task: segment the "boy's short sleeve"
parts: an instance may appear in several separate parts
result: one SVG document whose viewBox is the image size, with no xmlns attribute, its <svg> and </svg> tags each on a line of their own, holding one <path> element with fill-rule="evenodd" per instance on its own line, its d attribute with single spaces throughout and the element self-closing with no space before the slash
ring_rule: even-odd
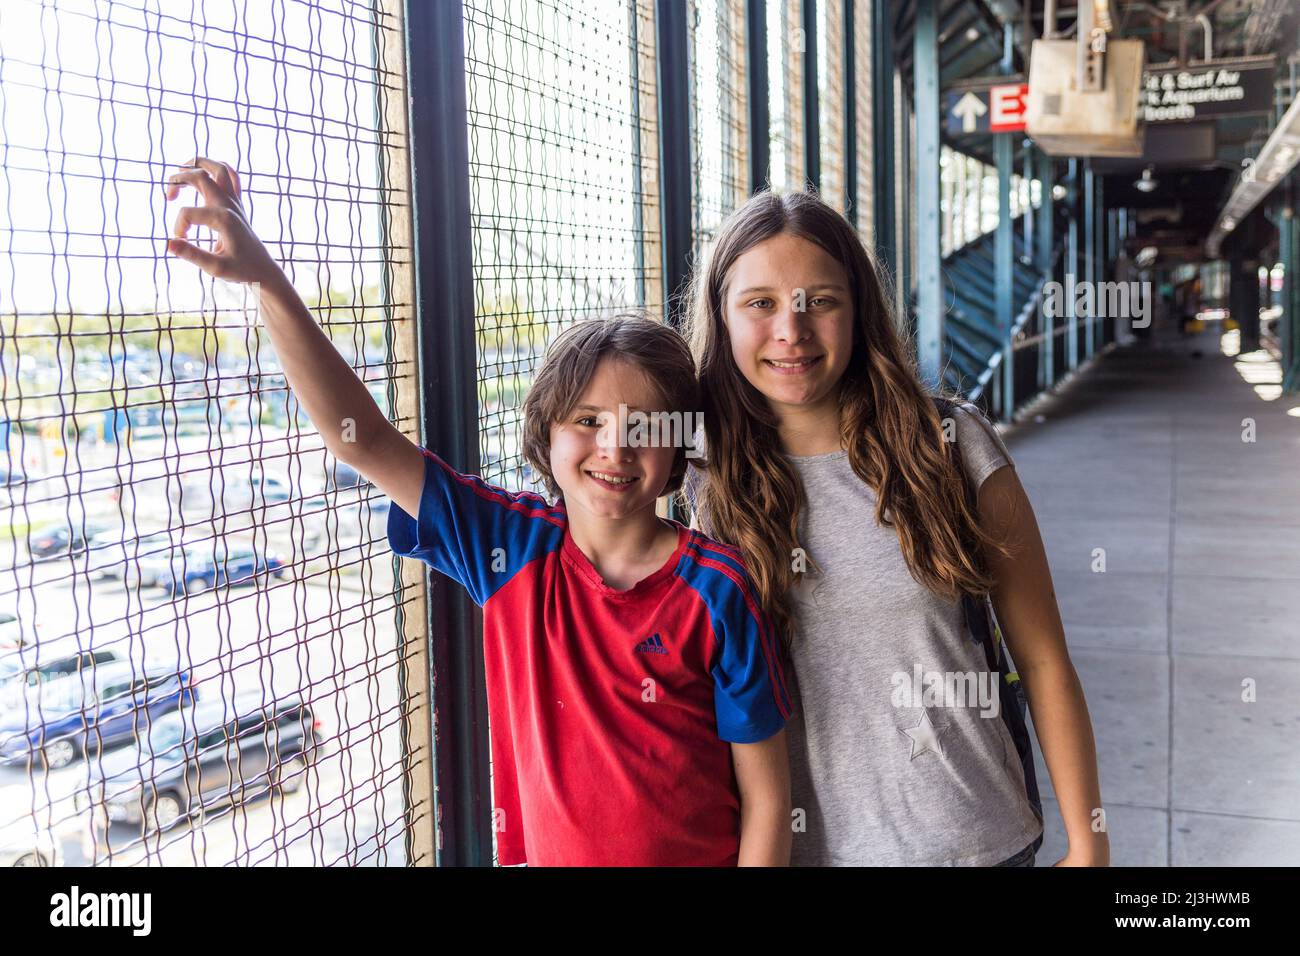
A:
<svg viewBox="0 0 1300 956">
<path fill-rule="evenodd" d="M 719 737 L 731 743 L 753 743 L 767 739 L 781 730 L 794 713 L 787 687 L 783 655 L 775 632 L 768 618 L 757 605 L 751 581 L 744 574 L 742 586 L 737 586 L 720 608 L 720 620 L 715 620 L 715 632 L 721 637 L 712 671 L 715 682 L 715 709 Z"/>
<path fill-rule="evenodd" d="M 508 492 L 477 477 L 456 472 L 433 452 L 423 448 L 426 474 L 417 517 L 410 516 L 394 502 L 390 507 L 387 529 L 389 543 L 396 554 L 421 560 L 465 587 L 474 601 L 480 606 L 527 563 L 561 546 L 565 521 L 563 508 L 550 505 L 537 494 Z"/>
</svg>

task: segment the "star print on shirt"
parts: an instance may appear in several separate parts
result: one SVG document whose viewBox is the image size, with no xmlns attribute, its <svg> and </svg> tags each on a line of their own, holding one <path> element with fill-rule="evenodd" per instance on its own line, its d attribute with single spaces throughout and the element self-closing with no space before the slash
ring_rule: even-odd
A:
<svg viewBox="0 0 1300 956">
<path fill-rule="evenodd" d="M 899 728 L 899 732 L 911 740 L 911 752 L 909 760 L 914 760 L 919 756 L 927 752 L 932 752 L 944 756 L 943 746 L 940 738 L 950 727 L 946 724 L 936 727 L 929 717 L 928 710 L 922 707 L 922 715 L 915 727 L 909 729 Z"/>
</svg>

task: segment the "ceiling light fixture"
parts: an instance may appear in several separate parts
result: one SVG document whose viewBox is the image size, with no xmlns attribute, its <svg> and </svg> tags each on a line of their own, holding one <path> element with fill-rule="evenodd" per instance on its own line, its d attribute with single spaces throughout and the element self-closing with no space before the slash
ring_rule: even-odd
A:
<svg viewBox="0 0 1300 956">
<path fill-rule="evenodd" d="M 1149 165 L 1143 169 L 1141 177 L 1133 183 L 1134 187 L 1144 193 L 1151 193 L 1158 187 L 1158 181 L 1153 178 L 1153 166 Z"/>
</svg>

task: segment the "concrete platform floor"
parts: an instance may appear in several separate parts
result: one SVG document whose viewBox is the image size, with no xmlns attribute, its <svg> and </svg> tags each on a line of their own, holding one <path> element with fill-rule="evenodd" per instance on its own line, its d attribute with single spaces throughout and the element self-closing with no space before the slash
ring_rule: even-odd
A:
<svg viewBox="0 0 1300 956">
<path fill-rule="evenodd" d="M 1207 331 L 1191 341 L 1168 336 L 1105 353 L 1005 434 L 1045 539 L 1071 655 L 1082 680 L 1093 720 L 1114 865 L 1300 865 L 1300 396 L 1279 396 L 1280 369 L 1264 352 L 1229 358 L 1221 352 L 1219 336 Z M 1048 831 L 1038 865 L 1053 864 L 1067 849 L 1064 831 L 1041 753 L 1036 755 Z M 1097 549 L 1104 549 L 1105 571 L 1095 570 Z"/>
</svg>

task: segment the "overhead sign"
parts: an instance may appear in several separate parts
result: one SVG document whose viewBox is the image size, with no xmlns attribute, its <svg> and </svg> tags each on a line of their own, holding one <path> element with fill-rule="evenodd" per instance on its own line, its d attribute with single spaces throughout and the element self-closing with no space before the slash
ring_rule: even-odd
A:
<svg viewBox="0 0 1300 956">
<path fill-rule="evenodd" d="M 1271 62 L 1242 65 L 1227 61 L 1223 64 L 1181 69 L 1171 68 L 1144 71 L 1140 118 L 1147 123 L 1185 122 L 1236 114 L 1266 112 L 1273 107 L 1275 65 Z"/>
<path fill-rule="evenodd" d="M 1024 127 L 1028 86 L 1022 83 L 992 85 L 986 89 L 969 89 L 948 91 L 945 95 L 945 110 L 948 131 L 950 135 L 1023 131 Z"/>
<path fill-rule="evenodd" d="M 1004 132 L 1021 131 L 1025 129 L 1026 102 L 1028 94 L 1028 84 L 1015 84 L 994 86 L 990 90 L 990 116 L 989 127 L 992 132 Z"/>
</svg>

